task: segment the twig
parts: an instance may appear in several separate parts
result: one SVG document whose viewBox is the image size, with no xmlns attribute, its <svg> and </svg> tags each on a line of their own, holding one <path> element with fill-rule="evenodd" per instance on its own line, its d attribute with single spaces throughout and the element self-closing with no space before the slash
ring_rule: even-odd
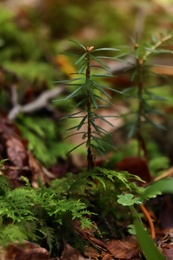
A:
<svg viewBox="0 0 173 260">
<path fill-rule="evenodd" d="M 36 111 L 40 109 L 49 105 L 49 100 L 50 100 L 61 94 L 61 93 L 67 88 L 63 85 L 56 87 L 50 90 L 47 90 L 42 93 L 33 101 L 29 103 L 24 105 L 16 104 L 15 105 L 9 113 L 8 115 L 8 119 L 13 120 L 15 119 L 20 112 L 25 113 L 35 112 Z"/>
<path fill-rule="evenodd" d="M 150 50 L 147 51 L 144 55 L 141 60 L 142 63 L 146 61 L 147 57 L 156 49 L 166 41 L 167 41 L 173 37 L 173 34 L 169 34 L 167 35 L 163 38 L 157 41 L 156 44 L 151 47 Z"/>
<path fill-rule="evenodd" d="M 24 166 L 20 167 L 16 166 L 4 165 L 2 166 L 0 166 L 0 171 L 8 170 L 21 171 L 29 171 L 30 170 L 28 166 Z"/>
<path fill-rule="evenodd" d="M 153 240 L 156 236 L 155 233 L 155 228 L 153 222 L 149 213 L 143 204 L 141 204 L 140 207 L 146 218 L 149 224 L 150 228 L 151 236 Z"/>
<path fill-rule="evenodd" d="M 11 87 L 11 101 L 14 107 L 15 106 L 18 104 L 18 100 L 17 85 L 15 84 L 14 83 Z"/>
<path fill-rule="evenodd" d="M 154 181 L 157 181 L 166 177 L 172 177 L 173 175 L 173 167 L 172 167 L 165 172 L 159 176 L 154 178 Z"/>
<path fill-rule="evenodd" d="M 62 93 L 66 88 L 66 86 L 62 85 L 60 85 L 52 89 L 42 92 L 35 100 L 30 102 L 30 103 L 24 105 L 20 105 L 18 101 L 18 94 L 16 85 L 23 80 L 15 73 L 1 66 L 0 65 L 0 70 L 3 74 L 8 75 L 10 76 L 13 82 L 11 87 L 10 85 L 11 99 L 11 100 L 13 107 L 9 113 L 8 114 L 8 119 L 13 120 L 15 119 L 20 112 L 25 113 L 35 112 L 36 111 L 44 107 L 50 107 L 49 101 Z"/>
<path fill-rule="evenodd" d="M 86 78 L 87 96 L 87 126 L 87 145 L 88 151 L 87 155 L 88 169 L 89 171 L 94 167 L 93 156 L 91 148 L 92 130 L 91 131 L 92 122 L 93 118 L 92 120 L 91 109 L 92 107 L 90 91 L 91 86 L 90 79 L 90 72 L 91 67 L 90 54 L 94 48 L 94 46 L 90 46 L 92 47 L 86 47 L 87 56 L 86 57 L 87 61 L 86 74 Z"/>
</svg>

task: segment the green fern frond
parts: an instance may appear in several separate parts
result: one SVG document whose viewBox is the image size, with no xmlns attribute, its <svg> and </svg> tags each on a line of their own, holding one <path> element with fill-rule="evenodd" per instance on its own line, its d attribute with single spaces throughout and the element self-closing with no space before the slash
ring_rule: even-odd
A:
<svg viewBox="0 0 173 260">
<path fill-rule="evenodd" d="M 91 220 L 89 218 L 83 217 L 80 221 L 80 222 L 82 229 L 86 227 L 89 227 L 90 228 L 93 224 Z"/>
<path fill-rule="evenodd" d="M 0 175 L 0 196 L 1 196 L 10 191 L 11 189 L 9 182 L 6 176 L 2 175 Z"/>
<path fill-rule="evenodd" d="M 5 215 L 9 218 L 10 218 L 14 221 L 19 222 L 24 219 L 30 220 L 34 220 L 35 218 L 32 212 L 32 206 L 33 208 L 35 202 L 34 200 L 35 194 L 34 196 L 34 191 L 23 189 L 25 188 L 21 188 L 19 189 L 15 189 L 11 191 L 9 191 L 6 195 L 6 197 L 2 196 L 0 198 L 0 215 Z"/>
<path fill-rule="evenodd" d="M 0 232 L 1 230 L 0 235 L 0 244 L 4 246 L 6 246 L 11 243 L 18 242 L 22 242 L 22 241 L 27 239 L 28 238 L 26 234 L 26 232 L 25 234 L 18 225 L 14 224 L 9 224 L 7 225 L 6 225 L 2 227 L 1 226 Z"/>
<path fill-rule="evenodd" d="M 22 220 L 22 221 L 16 224 L 19 228 L 22 233 L 26 236 L 27 236 L 27 239 L 34 242 L 38 241 L 38 240 L 42 237 L 38 235 L 39 225 L 38 220 L 34 220 L 30 221 L 26 220 Z"/>
<path fill-rule="evenodd" d="M 77 175 L 70 173 L 67 174 L 66 178 L 53 180 L 51 184 L 51 187 L 58 193 L 65 196 L 65 197 L 69 196 L 73 198 L 76 197 L 83 197 L 87 196 L 86 190 L 92 190 L 96 189 L 96 184 L 92 181 L 91 180 L 87 172 L 85 171 L 84 171 Z"/>
<path fill-rule="evenodd" d="M 44 234 L 43 235 L 43 238 L 41 239 L 46 239 L 47 243 L 49 247 L 49 250 L 52 251 L 54 240 L 55 242 L 55 234 L 54 229 L 46 225 L 46 222 L 45 225 L 41 226 L 40 231 L 39 229 L 40 233 Z"/>
<path fill-rule="evenodd" d="M 140 177 L 137 176 L 124 171 L 125 172 L 116 171 L 104 168 L 96 167 L 93 171 L 92 177 L 95 178 L 99 179 L 102 175 L 103 181 L 101 182 L 103 182 L 105 178 L 109 180 L 114 183 L 115 181 L 116 185 L 120 183 L 122 184 L 120 185 L 129 190 L 135 190 L 137 191 L 141 189 L 135 184 L 136 183 L 129 181 L 132 179 L 143 182 Z"/>
<path fill-rule="evenodd" d="M 54 121 L 50 119 L 45 117 L 43 118 L 37 117 L 33 118 L 29 117 L 23 117 L 21 116 L 18 120 L 17 122 L 18 126 L 22 133 L 23 137 L 25 137 L 29 142 L 28 149 L 32 151 L 33 155 L 44 165 L 46 166 L 50 166 L 57 163 L 57 161 L 58 157 L 65 158 L 67 153 L 72 146 L 68 143 L 64 141 L 57 141 L 57 134 L 56 125 Z M 60 136 L 62 130 L 60 126 L 59 129 L 59 134 Z"/>
</svg>

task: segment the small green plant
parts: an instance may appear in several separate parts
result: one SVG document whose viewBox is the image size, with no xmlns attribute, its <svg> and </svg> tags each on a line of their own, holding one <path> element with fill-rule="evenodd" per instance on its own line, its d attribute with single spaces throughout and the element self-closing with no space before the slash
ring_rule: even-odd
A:
<svg viewBox="0 0 173 260">
<path fill-rule="evenodd" d="M 146 210 L 143 204 L 148 200 L 162 194 L 163 193 L 173 193 L 173 179 L 166 179 L 153 183 L 145 188 L 141 188 L 139 191 L 138 195 L 134 196 L 134 194 L 129 193 L 121 194 L 117 196 L 118 198 L 117 202 L 121 205 L 127 207 L 129 207 L 134 217 L 134 225 L 129 225 L 129 230 L 131 234 L 135 234 L 137 237 L 138 242 L 147 260 L 156 259 L 161 260 L 166 258 L 158 251 L 158 249 L 151 238 L 152 237 L 154 240 L 155 236 L 154 226 L 151 219 L 150 218 L 148 219 L 151 230 L 151 237 L 149 236 L 147 232 L 142 223 L 141 217 L 139 213 L 139 210 L 137 210 L 136 205 L 141 205 L 142 212 L 143 212 L 147 218 L 147 215 Z"/>
<path fill-rule="evenodd" d="M 69 144 L 64 141 L 59 140 L 58 144 L 56 141 L 57 135 L 57 130 L 56 130 L 58 127 L 58 134 L 59 136 L 63 128 L 59 125 L 58 125 L 49 118 L 45 116 L 44 118 L 36 117 L 28 117 L 30 116 L 25 117 L 21 115 L 17 118 L 17 122 L 16 122 L 19 128 L 22 132 L 24 138 L 25 138 L 29 141 L 28 148 L 33 154 L 44 166 L 49 167 L 56 164 L 57 160 L 58 157 L 65 159 L 68 151 Z"/>
<path fill-rule="evenodd" d="M 107 90 L 110 90 L 115 92 L 122 93 L 121 92 L 112 88 L 103 85 L 99 83 L 98 79 L 102 78 L 114 77 L 110 72 L 109 68 L 103 61 L 103 59 L 116 59 L 116 57 L 110 57 L 103 55 L 97 55 L 97 53 L 111 51 L 118 51 L 118 49 L 112 48 L 101 48 L 97 49 L 93 46 L 89 47 L 85 47 L 80 43 L 73 41 L 77 45 L 84 50 L 84 54 L 82 54 L 75 63 L 75 65 L 81 64 L 80 68 L 76 76 L 73 80 L 62 82 L 66 84 L 66 85 L 76 87 L 68 96 L 64 98 L 64 102 L 69 99 L 78 97 L 81 100 L 76 104 L 75 108 L 80 108 L 85 111 L 85 116 L 81 115 L 81 110 L 79 112 L 75 112 L 67 116 L 66 118 L 72 118 L 70 119 L 80 118 L 81 120 L 78 125 L 74 126 L 68 130 L 76 129 L 77 133 L 75 134 L 81 134 L 84 141 L 74 148 L 73 150 L 84 144 L 86 145 L 87 149 L 87 154 L 88 170 L 91 170 L 94 166 L 94 157 L 93 150 L 95 150 L 103 156 L 105 149 L 104 150 L 105 135 L 109 134 L 106 130 L 99 126 L 96 122 L 97 119 L 100 119 L 113 126 L 107 119 L 110 115 L 104 117 L 99 115 L 98 110 L 106 105 L 112 105 L 110 101 L 111 97 Z M 79 132 L 83 125 L 87 125 L 85 132 Z M 99 73 L 94 71 L 95 68 L 99 69 Z"/>
<path fill-rule="evenodd" d="M 85 216 L 92 214 L 87 208 L 87 206 L 81 199 L 72 197 L 68 198 L 68 180 L 64 183 L 63 190 L 58 191 L 58 187 L 52 182 L 51 186 L 48 188 L 41 184 L 39 188 L 35 189 L 31 187 L 27 179 L 23 178 L 26 182 L 26 186 L 15 189 L 11 188 L 6 177 L 0 175 L 0 215 L 1 223 L 0 227 L 1 231 L 0 241 L 2 245 L 6 246 L 10 243 L 17 241 L 22 242 L 25 238 L 35 242 L 46 239 L 49 250 L 52 249 L 53 244 L 60 244 L 61 237 L 56 236 L 54 232 L 58 232 L 67 225 L 70 232 L 70 226 L 69 224 L 71 220 L 76 219 L 81 223 L 82 227 L 90 227 L 91 223 L 90 219 Z"/>
<path fill-rule="evenodd" d="M 151 42 L 148 42 L 147 45 L 138 43 L 137 41 L 134 41 L 134 71 L 131 78 L 136 86 L 131 88 L 127 90 L 126 95 L 128 91 L 130 91 L 129 98 L 137 99 L 137 106 L 136 111 L 132 111 L 135 115 L 133 120 L 131 129 L 128 136 L 135 136 L 138 142 L 138 156 L 143 157 L 147 160 L 149 159 L 148 156 L 147 147 L 144 135 L 144 132 L 146 137 L 147 129 L 143 130 L 146 124 L 159 128 L 165 129 L 165 127 L 154 122 L 153 117 L 157 115 L 161 115 L 163 112 L 158 110 L 154 107 L 152 102 L 162 102 L 166 100 L 165 98 L 154 93 L 153 90 L 157 87 L 153 81 L 151 87 L 148 79 L 150 79 L 156 74 L 151 70 L 151 66 L 148 62 L 149 57 L 152 55 L 158 55 L 164 53 L 168 54 L 172 54 L 172 51 L 165 47 L 164 44 L 168 41 L 172 39 L 173 35 L 171 34 L 166 34 L 159 37 L 152 36 Z"/>
<path fill-rule="evenodd" d="M 77 175 L 71 174 L 69 173 L 65 178 L 52 181 L 49 187 L 47 187 L 41 183 L 37 189 L 31 187 L 27 178 L 21 177 L 26 182 L 24 186 L 14 189 L 9 184 L 8 180 L 4 175 L 0 176 L 0 217 L 1 221 L 0 230 L 1 230 L 0 241 L 1 245 L 6 246 L 17 241 L 21 242 L 26 239 L 34 242 L 45 241 L 49 250 L 52 251 L 59 250 L 63 243 L 63 240 L 72 244 L 73 246 L 78 247 L 79 239 L 73 228 L 73 220 L 77 221 L 81 226 L 83 228 L 90 228 L 93 224 L 93 218 L 97 217 L 98 212 L 95 209 L 98 202 L 98 195 L 101 199 L 102 188 L 106 191 L 111 188 L 110 193 L 114 190 L 115 194 L 119 194 L 121 187 L 129 191 L 139 188 L 129 181 L 132 178 L 139 180 L 139 178 L 128 173 L 122 173 L 100 168 L 95 168 L 91 171 L 86 170 Z M 115 201 L 107 201 L 107 209 L 112 207 Z M 73 242 L 70 237 L 69 234 L 76 238 Z M 119 188 L 116 188 L 117 183 L 119 183 Z M 90 200 L 92 196 L 94 200 Z"/>
</svg>

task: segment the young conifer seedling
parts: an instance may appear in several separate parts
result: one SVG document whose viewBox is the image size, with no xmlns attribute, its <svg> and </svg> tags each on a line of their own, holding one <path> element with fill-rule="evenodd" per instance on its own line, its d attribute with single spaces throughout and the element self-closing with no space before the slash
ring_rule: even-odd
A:
<svg viewBox="0 0 173 260">
<path fill-rule="evenodd" d="M 132 79 L 136 84 L 136 86 L 132 88 L 132 92 L 130 92 L 129 97 L 136 99 L 138 104 L 136 111 L 134 111 L 135 116 L 134 117 L 134 121 L 132 124 L 131 130 L 129 134 L 130 136 L 134 135 L 138 143 L 138 156 L 147 160 L 148 160 L 148 154 L 145 140 L 144 135 L 144 131 L 147 132 L 147 130 L 144 130 L 145 125 L 148 124 L 155 127 L 165 129 L 164 126 L 155 123 L 152 116 L 161 114 L 159 110 L 153 106 L 152 101 L 158 101 L 160 102 L 165 100 L 165 98 L 158 95 L 154 93 L 153 89 L 154 87 L 148 83 L 149 79 L 153 79 L 153 76 L 155 76 L 155 71 L 152 71 L 152 66 L 148 62 L 149 57 L 152 55 L 156 55 L 166 53 L 172 54 L 172 51 L 166 48 L 164 44 L 172 38 L 173 34 L 166 34 L 159 37 L 152 36 L 152 40 L 145 45 L 140 44 L 134 40 L 134 71 L 132 75 Z"/>
<path fill-rule="evenodd" d="M 63 99 L 65 101 L 72 98 L 80 97 L 80 100 L 74 108 L 79 108 L 82 110 L 72 113 L 65 118 L 80 118 L 79 124 L 67 130 L 76 129 L 76 134 L 82 134 L 82 139 L 85 140 L 72 149 L 70 152 L 82 145 L 85 144 L 87 148 L 87 162 L 89 172 L 94 166 L 94 150 L 103 156 L 105 149 L 103 143 L 106 142 L 105 137 L 109 133 L 95 122 L 98 118 L 103 121 L 112 126 L 114 126 L 106 118 L 110 116 L 103 116 L 99 115 L 98 111 L 101 107 L 105 107 L 113 104 L 109 101 L 111 97 L 107 90 L 116 92 L 121 93 L 121 92 L 107 86 L 103 85 L 99 82 L 99 78 L 103 78 L 114 77 L 110 72 L 109 68 L 103 60 L 104 59 L 116 59 L 116 57 L 111 57 L 103 55 L 99 55 L 100 52 L 104 53 L 108 51 L 118 51 L 118 49 L 112 48 L 101 48 L 95 49 L 94 46 L 86 47 L 80 43 L 72 41 L 85 51 L 78 59 L 75 63 L 75 65 L 80 64 L 80 68 L 74 79 L 62 82 L 69 86 L 76 86 L 75 90 Z M 87 125 L 86 132 L 80 132 L 82 126 Z M 81 113 L 84 109 L 85 115 L 81 117 Z M 97 69 L 100 73 L 94 73 Z"/>
</svg>

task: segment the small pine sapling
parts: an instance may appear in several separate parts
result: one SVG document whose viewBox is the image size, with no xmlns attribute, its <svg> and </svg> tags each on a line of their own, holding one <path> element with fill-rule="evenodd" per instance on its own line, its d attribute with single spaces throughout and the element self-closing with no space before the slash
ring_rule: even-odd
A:
<svg viewBox="0 0 173 260">
<path fill-rule="evenodd" d="M 103 78 L 114 77 L 110 72 L 109 68 L 103 60 L 104 59 L 116 59 L 116 57 L 111 57 L 103 55 L 97 55 L 97 53 L 111 51 L 118 51 L 118 49 L 112 48 L 103 48 L 95 49 L 94 46 L 86 47 L 80 43 L 73 41 L 77 45 L 84 50 L 84 54 L 82 54 L 75 63 L 75 65 L 81 64 L 80 68 L 77 74 L 77 77 L 71 80 L 63 81 L 66 85 L 72 86 L 76 86 L 75 90 L 63 99 L 65 101 L 72 98 L 76 98 L 76 96 L 81 96 L 80 100 L 74 108 L 80 108 L 82 105 L 86 115 L 80 115 L 81 111 L 72 113 L 66 117 L 72 119 L 76 118 L 80 118 L 81 120 L 79 124 L 67 130 L 76 129 L 76 134 L 82 134 L 82 139 L 85 140 L 72 149 L 70 152 L 82 145 L 85 144 L 87 148 L 87 156 L 88 170 L 90 171 L 94 166 L 94 150 L 103 156 L 105 151 L 104 147 L 103 142 L 107 142 L 104 137 L 109 133 L 95 122 L 99 119 L 114 127 L 106 118 L 110 116 L 103 116 L 99 115 L 98 110 L 102 107 L 106 105 L 112 105 L 110 101 L 111 97 L 107 90 L 110 90 L 118 93 L 122 93 L 122 92 L 101 84 L 99 83 L 98 79 Z M 87 129 L 86 132 L 80 132 L 82 126 L 87 125 Z M 103 73 L 95 73 L 93 69 L 98 69 L 105 72 Z"/>
<path fill-rule="evenodd" d="M 146 146 L 146 143 L 144 139 L 144 131 L 143 131 L 145 124 L 148 124 L 158 128 L 165 128 L 161 125 L 156 124 L 152 118 L 153 115 L 159 115 L 161 111 L 159 111 L 151 105 L 151 101 L 162 101 L 166 99 L 157 95 L 151 90 L 152 86 L 148 86 L 148 80 L 151 75 L 155 75 L 155 72 L 151 70 L 151 65 L 147 63 L 148 59 L 150 55 L 156 55 L 164 53 L 168 53 L 172 54 L 172 51 L 166 48 L 161 49 L 160 47 L 164 45 L 168 40 L 172 39 L 173 35 L 171 34 L 165 34 L 167 35 L 162 35 L 158 38 L 152 35 L 152 40 L 146 46 L 138 43 L 139 42 L 134 41 L 134 71 L 132 75 L 132 80 L 136 82 L 136 87 L 132 88 L 134 92 L 130 92 L 129 98 L 133 98 L 137 99 L 138 104 L 135 113 L 134 121 L 132 125 L 131 130 L 129 134 L 130 137 L 134 135 L 136 137 L 138 144 L 138 157 L 143 158 L 147 161 L 148 159 L 148 154 Z M 127 94 L 128 90 L 126 93 Z"/>
</svg>

